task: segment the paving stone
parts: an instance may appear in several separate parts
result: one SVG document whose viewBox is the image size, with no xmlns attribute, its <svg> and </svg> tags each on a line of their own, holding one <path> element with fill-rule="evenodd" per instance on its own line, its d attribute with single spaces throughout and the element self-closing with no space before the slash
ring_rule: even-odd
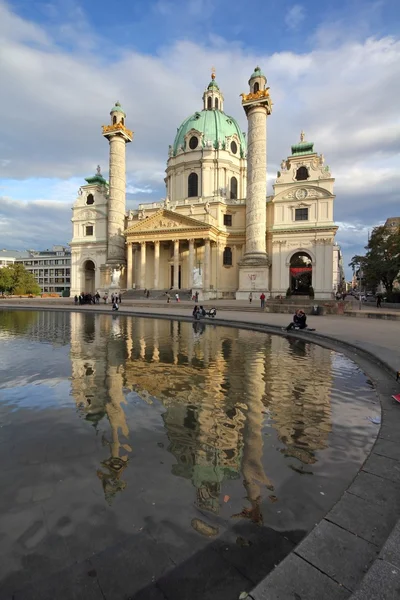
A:
<svg viewBox="0 0 400 600">
<path fill-rule="evenodd" d="M 116 599 L 121 600 L 128 598 L 154 582 L 169 569 L 174 566 L 164 549 L 156 542 L 144 533 L 140 533 L 131 537 L 128 541 L 108 549 L 90 559 L 98 575 L 99 583 L 105 597 L 110 600 Z"/>
<path fill-rule="evenodd" d="M 384 439 L 378 439 L 373 449 L 373 453 L 376 454 L 394 459 L 395 460 L 400 461 L 400 444 L 397 442 Z M 397 439 L 400 439 L 400 432 L 397 432 Z"/>
<path fill-rule="evenodd" d="M 399 600 L 400 596 L 400 569 L 394 567 L 391 564 L 381 560 L 376 560 L 370 569 L 355 593 L 351 596 L 351 600 Z"/>
<path fill-rule="evenodd" d="M 390 423 L 387 423 L 382 425 L 379 433 L 378 439 L 383 439 L 391 441 L 395 441 L 399 439 L 400 431 L 399 427 Z"/>
<path fill-rule="evenodd" d="M 394 565 L 400 569 L 400 519 L 385 544 L 381 551 L 380 558 Z"/>
<path fill-rule="evenodd" d="M 236 567 L 241 573 L 255 584 L 262 580 L 265 576 L 291 552 L 295 545 L 278 532 L 266 527 L 255 528 L 251 523 L 242 523 L 227 534 L 213 543 L 213 549 L 217 552 L 227 561 Z"/>
<path fill-rule="evenodd" d="M 386 507 L 390 511 L 394 511 L 397 515 L 400 511 L 400 485 L 388 480 L 364 471 L 360 471 L 347 491 L 372 502 Z"/>
<path fill-rule="evenodd" d="M 363 470 L 394 482 L 400 484 L 400 462 L 384 456 L 380 456 L 373 453 L 368 458 L 364 464 Z"/>
<path fill-rule="evenodd" d="M 326 515 L 327 520 L 334 523 L 356 535 L 380 547 L 384 544 L 393 527 L 396 522 L 396 515 L 391 511 L 385 511 L 383 507 L 346 492 L 330 512 Z"/>
<path fill-rule="evenodd" d="M 137 593 L 132 596 L 130 596 L 128 600 L 166 600 L 165 596 L 157 585 L 153 585 L 148 587 L 141 590 Z"/>
<path fill-rule="evenodd" d="M 296 549 L 297 554 L 350 590 L 354 589 L 359 583 L 373 561 L 377 556 L 377 547 L 333 524 L 323 520 Z"/>
<path fill-rule="evenodd" d="M 346 600 L 349 595 L 349 591 L 340 585 L 298 556 L 292 553 L 263 581 L 254 589 L 251 592 L 251 596 L 256 600 L 322 600 Z"/>
<path fill-rule="evenodd" d="M 239 573 L 236 568 L 231 565 L 213 550 L 207 549 L 200 552 L 158 580 L 157 584 L 169 600 L 216 600 L 231 600 L 238 597 L 243 590 L 249 592 L 253 586 L 251 582 Z"/>
<path fill-rule="evenodd" d="M 104 596 L 101 591 L 96 575 L 97 574 L 88 560 L 83 563 L 77 564 L 50 577 L 34 583 L 14 593 L 12 597 L 13 600 L 104 600 Z"/>
</svg>

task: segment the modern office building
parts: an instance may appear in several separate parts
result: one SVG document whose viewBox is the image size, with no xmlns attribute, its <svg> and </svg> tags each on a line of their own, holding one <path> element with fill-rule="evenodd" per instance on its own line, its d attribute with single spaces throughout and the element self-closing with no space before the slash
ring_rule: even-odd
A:
<svg viewBox="0 0 400 600">
<path fill-rule="evenodd" d="M 0 266 L 8 266 L 14 263 L 22 263 L 27 270 L 32 273 L 41 289 L 42 293 L 63 293 L 67 295 L 70 289 L 71 252 L 69 248 L 61 245 L 57 245 L 52 248 L 42 251 L 29 250 L 25 251 L 12 251 L 4 250 L 0 251 Z"/>
</svg>

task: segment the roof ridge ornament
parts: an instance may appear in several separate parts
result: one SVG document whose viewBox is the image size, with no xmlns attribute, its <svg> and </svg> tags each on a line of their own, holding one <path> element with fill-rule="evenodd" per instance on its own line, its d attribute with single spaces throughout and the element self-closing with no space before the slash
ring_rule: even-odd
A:
<svg viewBox="0 0 400 600">
<path fill-rule="evenodd" d="M 300 137 L 300 142 L 304 142 L 305 140 L 305 134 L 304 130 L 301 130 Z"/>
</svg>

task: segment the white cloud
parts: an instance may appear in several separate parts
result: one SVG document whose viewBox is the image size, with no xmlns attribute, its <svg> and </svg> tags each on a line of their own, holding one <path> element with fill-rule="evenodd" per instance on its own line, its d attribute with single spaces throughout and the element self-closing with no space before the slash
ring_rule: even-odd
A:
<svg viewBox="0 0 400 600">
<path fill-rule="evenodd" d="M 398 212 L 400 132 L 400 122 L 397 99 L 400 95 L 400 40 L 394 37 L 351 39 L 340 37 L 330 44 L 314 38 L 314 48 L 300 53 L 284 51 L 262 56 L 239 44 L 215 36 L 204 42 L 174 41 L 154 56 L 123 48 L 115 48 L 111 58 L 105 56 L 81 13 L 77 15 L 88 39 L 84 50 L 78 45 L 67 50 L 57 44 L 58 28 L 55 35 L 14 15 L 0 0 L 0 79 L 4 93 L 0 95 L 0 110 L 4 116 L 0 141 L 0 176 L 5 179 L 58 178 L 67 181 L 49 194 L 48 199 L 72 204 L 76 189 L 99 163 L 107 177 L 108 144 L 101 136 L 101 125 L 108 122 L 110 107 L 119 99 L 127 113 L 127 125 L 135 131 L 133 143 L 127 146 L 127 178 L 131 195 L 143 194 L 147 200 L 157 200 L 164 195 L 164 172 L 168 149 L 182 120 L 202 106 L 201 96 L 208 83 L 210 64 L 217 68 L 217 80 L 225 96 L 225 111 L 239 120 L 242 129 L 246 131 L 246 122 L 238 94 L 247 89 L 247 80 L 255 65 L 260 64 L 267 75 L 274 107 L 268 122 L 268 172 L 273 173 L 298 139 L 301 128 L 314 141 L 316 151 L 323 152 L 336 180 L 336 217 L 343 223 L 359 222 L 367 227 Z M 70 239 L 70 214 L 66 210 L 62 232 L 58 223 L 52 241 Z M 20 220 L 38 221 L 33 210 L 20 213 Z M 170 3 L 160 0 L 157 10 L 169 10 Z M 17 236 L 24 248 L 22 233 L 30 230 L 22 225 Z M 0 238 L 8 234 L 0 224 Z M 11 195 L 4 183 L 2 192 Z M 53 231 L 49 225 L 47 235 Z"/>
<path fill-rule="evenodd" d="M 296 5 L 291 6 L 287 13 L 285 17 L 285 22 L 287 26 L 290 30 L 295 30 L 299 28 L 305 17 L 305 7 L 299 4 L 294 4 Z"/>
</svg>

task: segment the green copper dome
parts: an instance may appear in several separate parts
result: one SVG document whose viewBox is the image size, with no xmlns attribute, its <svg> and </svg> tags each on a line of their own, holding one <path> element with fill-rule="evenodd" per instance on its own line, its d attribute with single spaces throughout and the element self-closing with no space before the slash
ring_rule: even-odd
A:
<svg viewBox="0 0 400 600">
<path fill-rule="evenodd" d="M 110 115 L 113 112 L 121 112 L 124 116 L 124 117 L 126 116 L 124 111 L 121 106 L 119 102 L 117 101 L 114 106 L 111 110 Z"/>
<path fill-rule="evenodd" d="M 250 81 L 255 78 L 260 77 L 265 77 L 264 73 L 262 72 L 259 66 L 257 66 L 254 70 L 254 71 L 251 76 L 249 81 Z"/>
<path fill-rule="evenodd" d="M 212 79 L 210 83 L 209 84 L 207 89 L 213 89 L 211 88 L 218 89 L 219 91 L 219 87 L 216 81 L 214 80 L 216 79 Z"/>
<path fill-rule="evenodd" d="M 173 146 L 173 155 L 175 156 L 180 148 L 185 151 L 189 150 L 189 146 L 185 147 L 185 137 L 189 131 L 194 130 L 204 135 L 202 141 L 203 147 L 207 145 L 207 142 L 211 141 L 213 147 L 218 148 L 220 142 L 223 149 L 229 149 L 225 147 L 226 142 L 226 138 L 237 134 L 240 145 L 238 152 L 242 158 L 246 155 L 246 149 L 247 147 L 245 138 L 236 120 L 219 110 L 202 110 L 185 119 L 177 131 Z"/>
</svg>

